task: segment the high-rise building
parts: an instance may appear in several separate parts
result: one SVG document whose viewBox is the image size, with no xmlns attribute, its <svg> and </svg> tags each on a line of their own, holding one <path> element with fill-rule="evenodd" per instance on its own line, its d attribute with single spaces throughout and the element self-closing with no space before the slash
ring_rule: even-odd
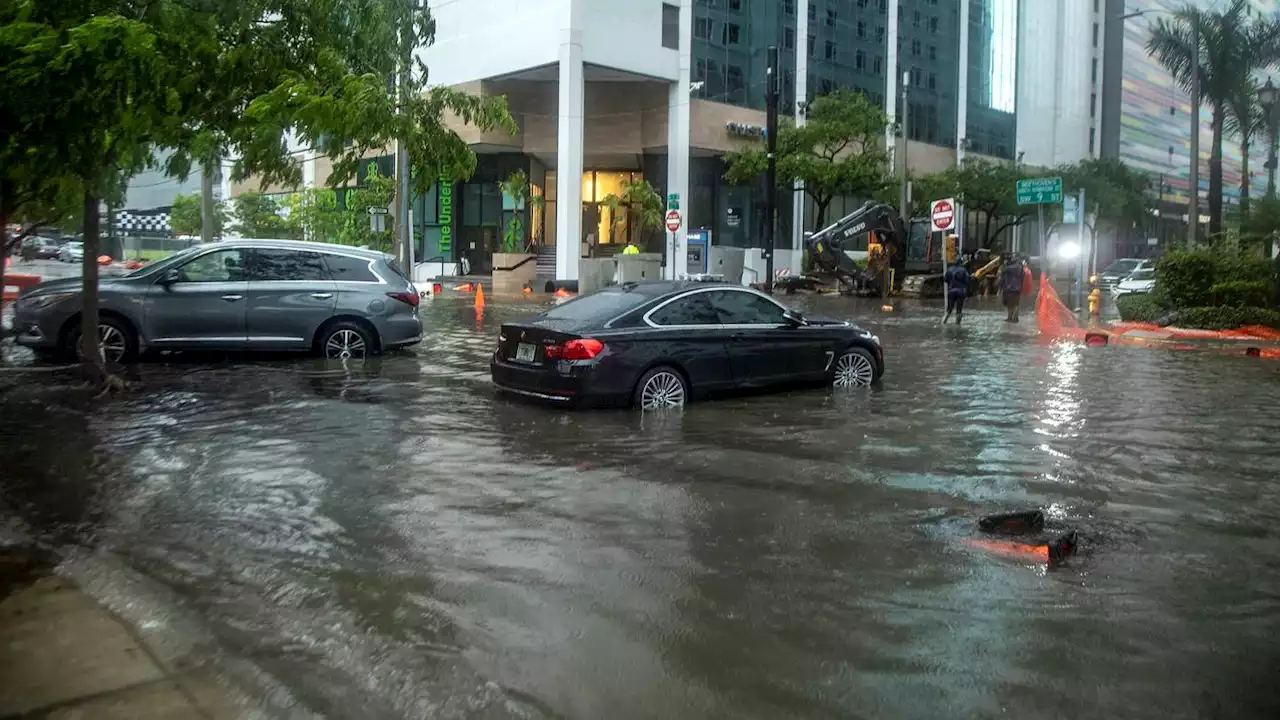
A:
<svg viewBox="0 0 1280 720">
<path fill-rule="evenodd" d="M 1116 158 L 1150 176 L 1152 194 L 1157 210 L 1147 227 L 1135 229 L 1120 252 L 1143 254 L 1173 239 L 1184 237 L 1190 191 L 1191 104 L 1188 94 L 1146 49 L 1154 24 L 1190 3 L 1202 10 L 1220 9 L 1226 3 L 1213 0 L 1098 0 L 1094 22 L 1102 24 L 1104 37 L 1101 103 L 1097 114 L 1098 152 L 1102 157 Z M 1226 205 L 1238 204 L 1242 185 L 1242 154 L 1238 139 L 1228 135 L 1223 145 L 1223 196 Z M 1207 210 L 1208 161 L 1212 146 L 1212 116 L 1207 101 L 1200 108 L 1199 137 L 1199 186 L 1201 223 Z M 1250 156 L 1250 194 L 1259 197 L 1266 185 L 1264 164 L 1267 144 L 1264 138 L 1253 138 Z M 1269 15 L 1278 11 L 1278 0 L 1249 0 L 1252 12 Z"/>
<path fill-rule="evenodd" d="M 458 128 L 480 157 L 474 178 L 446 189 L 439 186 L 413 204 L 419 259 L 468 260 L 473 271 L 487 269 L 501 236 L 504 201 L 496 183 L 520 168 L 544 203 L 523 211 L 543 254 L 544 274 L 574 279 L 582 253 L 608 253 L 633 239 L 672 258 L 682 257 L 686 229 L 708 229 L 716 244 L 759 247 L 766 235 L 763 186 L 734 186 L 724 181 L 724 154 L 761 141 L 764 125 L 766 49 L 780 48 L 781 114 L 802 119 L 808 101 L 837 88 L 853 88 L 884 108 L 892 121 L 902 118 L 904 94 L 907 102 L 906 157 L 913 173 L 937 172 L 972 153 L 1013 160 L 1024 146 L 1019 136 L 1021 29 L 1026 5 L 1053 4 L 1046 0 L 504 0 L 431 0 L 437 30 L 435 44 L 418 52 L 435 82 L 486 95 L 504 95 L 520 130 L 515 136 Z M 637 233 L 626 205 L 615 211 L 601 201 L 631 178 L 645 178 L 665 197 L 678 196 L 685 224 L 677 234 Z M 795 193 L 781 192 L 778 213 L 778 246 L 792 248 L 815 214 L 795 212 Z M 308 182 L 325 184 L 328 172 L 322 161 L 309 161 Z M 861 204 L 866 198 L 846 198 L 829 209 L 828 219 Z M 900 153 L 905 143 L 890 130 L 885 143 Z"/>
</svg>

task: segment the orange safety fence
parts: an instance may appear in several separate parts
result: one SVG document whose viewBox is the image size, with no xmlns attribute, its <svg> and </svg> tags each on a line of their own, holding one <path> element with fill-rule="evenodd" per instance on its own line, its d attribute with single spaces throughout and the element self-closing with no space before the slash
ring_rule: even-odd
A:
<svg viewBox="0 0 1280 720">
<path fill-rule="evenodd" d="M 1156 345 L 1169 349 L 1187 350 L 1213 349 L 1209 346 L 1197 346 L 1184 342 L 1197 340 L 1238 342 L 1245 341 L 1280 342 L 1280 330 L 1264 326 L 1253 325 L 1227 330 L 1212 330 L 1189 328 L 1167 327 L 1147 322 L 1120 321 L 1093 328 L 1081 328 L 1075 315 L 1064 303 L 1042 272 L 1036 309 L 1037 326 L 1041 334 L 1052 339 L 1083 339 L 1088 345 L 1101 346 L 1109 344 L 1144 345 Z M 1280 348 L 1260 348 L 1258 353 L 1249 353 L 1257 357 L 1280 358 Z"/>
</svg>

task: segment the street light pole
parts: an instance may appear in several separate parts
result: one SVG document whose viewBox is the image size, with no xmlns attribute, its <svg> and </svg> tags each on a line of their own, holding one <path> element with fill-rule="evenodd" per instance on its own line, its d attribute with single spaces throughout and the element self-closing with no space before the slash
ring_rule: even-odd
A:
<svg viewBox="0 0 1280 720">
<path fill-rule="evenodd" d="M 1200 51 L 1199 28 L 1199 12 L 1195 11 L 1191 34 L 1193 53 L 1192 59 L 1191 106 L 1190 110 L 1191 120 L 1190 155 L 1188 217 L 1188 248 L 1192 248 L 1196 245 L 1198 228 L 1199 162 L 1200 110 Z"/>
<path fill-rule="evenodd" d="M 1267 196 L 1271 198 L 1275 196 L 1276 185 L 1275 181 L 1277 161 L 1277 134 L 1276 111 L 1277 105 L 1280 100 L 1280 90 L 1273 85 L 1271 78 L 1268 78 L 1266 84 L 1258 92 L 1259 100 L 1265 115 L 1269 146 L 1268 160 L 1265 166 L 1268 172 Z"/>
<path fill-rule="evenodd" d="M 909 129 L 909 101 L 908 88 L 910 77 L 909 71 L 904 71 L 902 77 L 901 101 L 902 105 L 901 140 L 901 153 L 902 159 L 901 174 L 900 205 L 899 214 L 909 226 L 911 219 L 909 208 L 909 178 L 908 151 Z"/>
<path fill-rule="evenodd" d="M 777 193 L 776 182 L 779 84 L 778 79 L 778 66 L 779 58 L 777 46 L 769 46 L 766 51 L 767 64 L 766 95 L 767 168 L 766 173 L 766 219 L 764 252 L 766 260 L 765 290 L 772 293 L 774 277 L 774 264 Z"/>
</svg>

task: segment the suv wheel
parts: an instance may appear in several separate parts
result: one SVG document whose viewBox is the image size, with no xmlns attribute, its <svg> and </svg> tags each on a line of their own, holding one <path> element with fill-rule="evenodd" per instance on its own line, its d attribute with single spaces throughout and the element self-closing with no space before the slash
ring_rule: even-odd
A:
<svg viewBox="0 0 1280 720">
<path fill-rule="evenodd" d="M 339 321 L 327 327 L 321 336 L 319 345 L 322 353 L 326 359 L 363 359 L 374 354 L 373 339 L 370 335 L 369 331 L 358 323 L 350 321 Z"/>
<path fill-rule="evenodd" d="M 138 347 L 136 335 L 131 327 L 123 321 L 113 317 L 101 317 L 98 324 L 100 350 L 107 365 L 131 363 L 136 359 Z M 79 324 L 67 332 L 63 350 L 66 357 L 73 358 L 81 357 L 79 345 L 81 333 Z"/>
</svg>

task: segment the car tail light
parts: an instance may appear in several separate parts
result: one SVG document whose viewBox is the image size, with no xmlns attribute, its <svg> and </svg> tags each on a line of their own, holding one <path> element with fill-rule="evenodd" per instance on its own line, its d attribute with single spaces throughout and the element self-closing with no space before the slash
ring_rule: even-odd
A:
<svg viewBox="0 0 1280 720">
<path fill-rule="evenodd" d="M 594 339 L 587 338 L 571 340 L 564 345 L 562 356 L 564 360 L 588 360 L 593 359 L 599 355 L 604 349 L 604 344 L 599 341 Z"/>
<path fill-rule="evenodd" d="M 420 298 L 416 293 L 410 292 L 388 292 L 387 296 L 413 307 L 419 306 Z"/>
</svg>

